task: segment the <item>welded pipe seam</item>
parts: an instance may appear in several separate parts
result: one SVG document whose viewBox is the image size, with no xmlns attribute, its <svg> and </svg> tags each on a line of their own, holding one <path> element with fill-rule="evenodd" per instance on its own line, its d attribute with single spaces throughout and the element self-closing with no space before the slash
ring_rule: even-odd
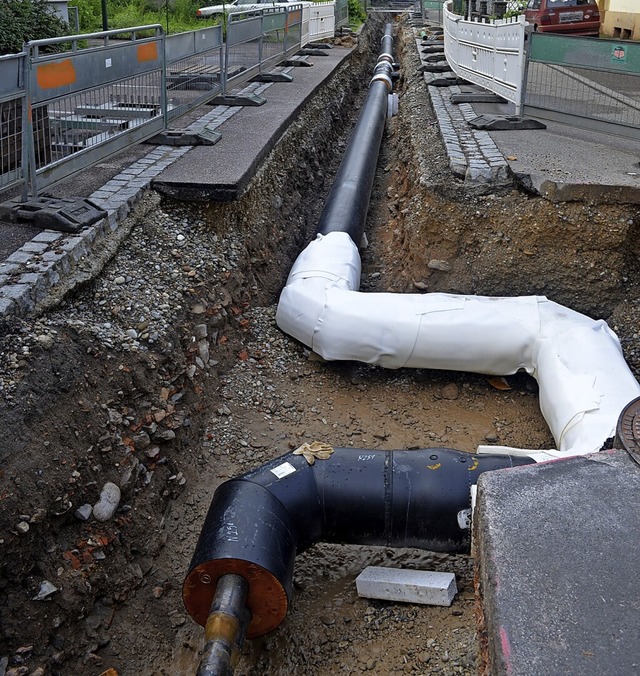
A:
<svg viewBox="0 0 640 676">
<path fill-rule="evenodd" d="M 386 85 L 388 93 L 393 89 L 393 84 L 391 78 L 385 73 L 377 73 L 371 78 L 370 86 L 377 82 L 382 82 Z"/>
</svg>

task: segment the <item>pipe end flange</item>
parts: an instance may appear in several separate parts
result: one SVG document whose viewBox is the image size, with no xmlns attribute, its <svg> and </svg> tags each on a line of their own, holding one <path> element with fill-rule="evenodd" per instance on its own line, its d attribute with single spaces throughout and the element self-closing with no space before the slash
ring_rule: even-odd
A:
<svg viewBox="0 0 640 676">
<path fill-rule="evenodd" d="M 185 608 L 194 621 L 204 627 L 207 622 L 218 579 L 225 574 L 236 574 L 244 578 L 249 583 L 246 604 L 251 613 L 251 619 L 247 629 L 247 638 L 257 638 L 277 628 L 285 618 L 289 604 L 286 591 L 278 579 L 265 568 L 246 560 L 221 558 L 207 561 L 190 570 L 183 584 L 183 600 Z"/>
</svg>

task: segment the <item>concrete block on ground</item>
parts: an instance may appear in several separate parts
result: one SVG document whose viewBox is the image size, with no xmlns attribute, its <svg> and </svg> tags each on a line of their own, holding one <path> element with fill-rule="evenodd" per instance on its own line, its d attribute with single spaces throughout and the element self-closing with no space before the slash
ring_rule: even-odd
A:
<svg viewBox="0 0 640 676">
<path fill-rule="evenodd" d="M 362 597 L 402 602 L 444 606 L 450 606 L 457 592 L 457 588 L 454 574 L 449 573 L 369 566 L 356 579 L 357 594 Z"/>
</svg>

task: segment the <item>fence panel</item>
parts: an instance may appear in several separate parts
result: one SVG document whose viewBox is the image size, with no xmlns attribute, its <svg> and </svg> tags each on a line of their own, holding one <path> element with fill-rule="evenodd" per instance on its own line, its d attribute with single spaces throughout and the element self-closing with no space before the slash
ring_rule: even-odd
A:
<svg viewBox="0 0 640 676">
<path fill-rule="evenodd" d="M 260 13 L 256 15 L 247 17 L 246 12 L 242 14 L 230 13 L 227 18 L 227 26 L 224 67 L 225 71 L 225 93 L 229 85 L 238 86 L 252 77 L 259 72 L 261 56 L 262 17 Z"/>
<path fill-rule="evenodd" d="M 19 54 L 0 57 L 0 191 L 24 182 L 22 142 L 23 117 L 26 110 L 26 90 L 24 84 L 24 75 L 26 54 L 23 52 Z"/>
<path fill-rule="evenodd" d="M 594 130 L 598 130 L 638 139 L 640 135 L 640 44 L 601 39 L 532 33 L 530 37 L 530 46 L 525 87 L 524 114 L 559 121 Z"/>
<path fill-rule="evenodd" d="M 223 88 L 223 58 L 222 54 L 223 38 L 221 25 L 173 35 L 165 37 L 166 81 L 168 106 L 167 113 L 169 119 L 174 119 L 221 93 Z"/>
<path fill-rule="evenodd" d="M 286 25 L 284 51 L 285 51 L 285 58 L 293 54 L 299 50 L 302 44 L 302 33 L 303 9 L 303 5 L 291 5 L 286 8 Z"/>
<path fill-rule="evenodd" d="M 335 28 L 347 27 L 349 25 L 348 4 L 348 0 L 336 0 L 335 5 Z"/>
<path fill-rule="evenodd" d="M 332 0 L 329 2 L 315 3 L 310 7 L 304 7 L 309 13 L 309 42 L 319 41 L 334 38 L 336 25 L 335 10 L 336 0 Z"/>
<path fill-rule="evenodd" d="M 430 22 L 442 25 L 443 21 L 443 12 L 444 0 L 423 0 L 422 4 L 424 17 Z"/>
<path fill-rule="evenodd" d="M 514 103 L 518 112 L 522 101 L 522 90 L 525 56 L 525 21 L 522 15 L 511 19 L 491 21 L 469 21 L 451 11 L 453 3 L 448 1 L 444 9 L 444 38 L 446 58 L 451 68 L 458 76 L 483 87 Z"/>
<path fill-rule="evenodd" d="M 164 36 L 159 25 L 128 29 L 30 42 L 26 45 L 29 62 L 28 93 L 32 110 L 31 133 L 27 134 L 29 165 L 29 179 L 33 195 L 50 184 L 79 171 L 130 145 L 151 137 L 165 127 Z M 42 49 L 51 45 L 70 45 L 69 50 L 59 53 L 43 53 Z M 82 49 L 79 42 L 89 40 L 91 45 L 98 38 L 103 44 Z M 118 41 L 125 34 L 129 39 Z"/>
<path fill-rule="evenodd" d="M 225 92 L 227 92 L 227 84 L 237 87 L 259 73 L 270 70 L 299 49 L 301 44 L 303 18 L 302 5 L 291 5 L 284 7 L 270 7 L 266 9 L 253 11 L 247 17 L 247 12 L 230 13 L 228 17 L 224 64 L 226 76 L 225 85 Z"/>
</svg>

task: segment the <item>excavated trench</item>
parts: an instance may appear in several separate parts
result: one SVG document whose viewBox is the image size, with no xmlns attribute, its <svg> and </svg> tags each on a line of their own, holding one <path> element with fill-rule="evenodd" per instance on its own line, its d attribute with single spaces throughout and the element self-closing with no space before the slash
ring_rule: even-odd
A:
<svg viewBox="0 0 640 676">
<path fill-rule="evenodd" d="M 235 204 L 195 206 L 146 198 L 131 224 L 131 234 L 99 276 L 38 319 L 4 323 L 1 334 L 3 444 L 0 472 L 0 667 L 8 674 L 193 674 L 202 648 L 202 630 L 186 617 L 179 591 L 213 491 L 224 480 L 316 439 L 342 447 L 393 449 L 446 446 L 472 452 L 480 442 L 542 449 L 554 443 L 538 410 L 536 383 L 522 373 L 504 379 L 437 371 L 388 371 L 357 363 L 323 363 L 275 327 L 275 304 L 294 258 L 311 237 L 366 89 L 383 21 L 367 25 L 349 65 L 325 87 L 271 155 L 245 196 Z M 623 205 L 555 204 L 514 191 L 471 197 L 451 175 L 421 77 L 411 29 L 401 23 L 396 44 L 402 66 L 399 115 L 388 123 L 370 208 L 361 289 L 369 291 L 439 291 L 493 295 L 541 294 L 590 316 L 607 318 L 620 337 L 634 373 L 640 366 L 636 209 Z M 296 560 L 292 610 L 277 632 L 246 644 L 238 674 L 431 673 L 475 673 L 478 633 L 475 622 L 472 565 L 468 557 L 407 550 L 319 544 Z M 353 579 L 365 566 L 379 564 L 453 571 L 461 591 L 451 608 L 433 608 L 366 600 L 356 597 Z M 123 493 L 117 511 L 105 521 L 81 520 L 77 508 L 95 504 L 106 482 L 118 483 Z"/>
</svg>

